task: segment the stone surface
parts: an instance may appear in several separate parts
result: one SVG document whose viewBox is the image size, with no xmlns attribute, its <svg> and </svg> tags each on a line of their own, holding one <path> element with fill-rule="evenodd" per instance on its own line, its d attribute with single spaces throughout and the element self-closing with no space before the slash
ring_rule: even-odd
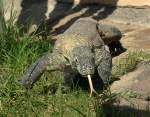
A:
<svg viewBox="0 0 150 117">
<path fill-rule="evenodd" d="M 70 24 L 71 24 L 76 20 L 81 17 L 91 17 L 99 21 L 106 20 L 104 21 L 110 20 L 115 22 L 116 23 L 125 24 L 127 28 L 128 25 L 128 30 L 129 30 L 133 27 L 130 27 L 134 25 L 138 26 L 143 27 L 141 26 L 150 27 L 150 8 L 136 9 L 138 8 L 119 8 L 102 6 L 94 5 L 89 5 L 91 6 L 81 7 L 75 7 L 75 8 L 70 10 L 65 17 L 59 19 L 59 22 L 54 26 L 54 30 L 56 28 L 62 27 L 66 27 Z M 137 29 L 139 29 L 138 27 Z"/>
<path fill-rule="evenodd" d="M 125 75 L 121 77 L 119 81 L 115 81 L 111 86 L 111 88 L 110 88 L 112 93 L 116 93 L 120 95 L 118 95 L 118 100 L 114 103 L 115 107 L 116 105 L 120 107 L 125 106 L 132 108 L 141 110 L 145 110 L 149 108 L 150 107 L 149 103 L 150 89 L 150 61 L 144 61 L 146 62 L 141 62 L 137 65 L 136 69 L 132 72 L 130 72 Z"/>
<path fill-rule="evenodd" d="M 127 90 L 134 91 L 132 92 L 137 92 L 143 94 L 150 94 L 150 84 L 149 86 L 150 82 L 150 62 L 142 62 L 138 64 L 136 69 L 132 72 L 129 73 L 125 75 L 120 78 L 121 80 L 114 82 L 114 84 L 112 84 L 111 88 L 112 92 L 121 92 Z"/>
<path fill-rule="evenodd" d="M 134 0 L 59 0 L 57 1 L 68 3 L 66 2 L 77 4 L 89 4 L 94 3 L 101 4 L 114 5 L 117 6 L 115 5 L 120 6 L 142 6 L 146 5 L 149 6 L 150 4 L 150 0 L 138 0 L 140 1 Z"/>
<path fill-rule="evenodd" d="M 9 20 L 11 16 L 11 12 L 13 11 L 15 15 L 16 18 L 16 20 L 21 12 L 22 7 L 21 6 L 22 0 L 2 0 L 4 8 L 5 15 L 5 19 L 8 20 Z"/>
<path fill-rule="evenodd" d="M 150 36 L 149 31 L 150 33 L 150 28 L 146 28 L 148 29 L 144 29 L 131 32 L 132 33 L 126 34 L 126 37 L 125 35 L 124 40 L 122 40 L 123 45 L 127 48 L 129 48 L 139 50 L 139 49 L 144 50 L 150 51 Z"/>
</svg>

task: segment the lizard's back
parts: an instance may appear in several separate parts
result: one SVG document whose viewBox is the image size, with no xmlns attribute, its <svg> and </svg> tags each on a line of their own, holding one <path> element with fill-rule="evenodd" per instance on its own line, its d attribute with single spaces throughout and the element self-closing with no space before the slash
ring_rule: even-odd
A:
<svg viewBox="0 0 150 117">
<path fill-rule="evenodd" d="M 96 27 L 97 23 L 95 20 L 88 18 L 82 18 L 78 20 L 69 28 L 67 28 L 69 29 L 65 31 L 64 34 L 73 34 L 80 35 L 82 38 L 82 36 L 87 38 L 88 39 L 86 40 L 91 39 L 96 35 L 97 31 Z"/>
<path fill-rule="evenodd" d="M 61 34 L 56 37 L 58 38 L 55 44 L 55 50 L 59 50 L 59 51 L 67 56 L 69 55 L 73 48 L 83 46 L 87 46 L 92 47 L 94 42 L 100 41 L 97 43 L 103 45 L 103 42 L 98 33 L 96 25 L 97 25 L 97 22 L 96 21 L 89 18 L 82 18 L 78 20 L 62 34 Z M 95 40 L 97 35 L 98 36 L 99 36 L 98 40 Z"/>
</svg>

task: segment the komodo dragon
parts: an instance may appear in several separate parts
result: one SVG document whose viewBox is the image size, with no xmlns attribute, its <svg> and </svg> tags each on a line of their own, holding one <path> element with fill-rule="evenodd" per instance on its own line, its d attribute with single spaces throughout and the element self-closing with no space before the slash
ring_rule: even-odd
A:
<svg viewBox="0 0 150 117">
<path fill-rule="evenodd" d="M 93 91 L 95 92 L 92 85 L 90 76 L 94 74 L 96 68 L 100 77 L 104 83 L 105 84 L 107 84 L 107 82 L 111 73 L 112 65 L 112 59 L 109 50 L 102 39 L 102 38 L 108 40 L 115 40 L 119 40 L 121 36 L 121 34 L 119 30 L 111 26 L 98 24 L 96 21 L 88 18 L 82 18 L 78 20 L 62 34 L 58 35 L 55 43 L 54 48 L 52 53 L 48 53 L 43 56 L 33 63 L 29 68 L 23 75 L 21 78 L 20 82 L 23 86 L 27 88 L 31 88 L 36 81 L 40 78 L 44 71 L 53 71 L 58 70 L 64 72 L 64 83 L 67 86 L 71 84 L 75 74 L 79 73 L 81 75 L 88 78 L 90 85 L 91 91 L 91 95 Z M 101 39 L 101 31 L 108 33 L 104 33 Z"/>
</svg>

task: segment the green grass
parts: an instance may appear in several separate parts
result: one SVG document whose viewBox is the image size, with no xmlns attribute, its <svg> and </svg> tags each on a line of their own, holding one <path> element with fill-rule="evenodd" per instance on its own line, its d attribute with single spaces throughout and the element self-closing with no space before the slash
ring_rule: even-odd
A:
<svg viewBox="0 0 150 117">
<path fill-rule="evenodd" d="M 112 70 L 112 77 L 117 78 L 118 78 L 123 75 L 134 70 L 135 69 L 137 64 L 141 61 L 150 61 L 150 54 L 148 54 L 142 51 L 137 51 L 139 52 L 135 51 L 131 51 L 133 52 L 130 52 L 125 56 L 122 58 L 116 59 L 114 62 Z"/>
</svg>

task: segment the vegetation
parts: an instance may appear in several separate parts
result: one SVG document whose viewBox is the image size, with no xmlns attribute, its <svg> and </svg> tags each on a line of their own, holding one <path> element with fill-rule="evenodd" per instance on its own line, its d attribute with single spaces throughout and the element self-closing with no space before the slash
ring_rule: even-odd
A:
<svg viewBox="0 0 150 117">
<path fill-rule="evenodd" d="M 142 51 L 137 51 L 139 52 L 135 51 L 131 51 L 133 52 L 130 52 L 125 56 L 114 61 L 113 66 L 112 73 L 112 77 L 115 76 L 113 77 L 118 78 L 123 75 L 134 70 L 135 69 L 137 64 L 141 61 L 149 61 L 150 59 L 150 54 L 146 54 L 146 53 Z"/>
</svg>

